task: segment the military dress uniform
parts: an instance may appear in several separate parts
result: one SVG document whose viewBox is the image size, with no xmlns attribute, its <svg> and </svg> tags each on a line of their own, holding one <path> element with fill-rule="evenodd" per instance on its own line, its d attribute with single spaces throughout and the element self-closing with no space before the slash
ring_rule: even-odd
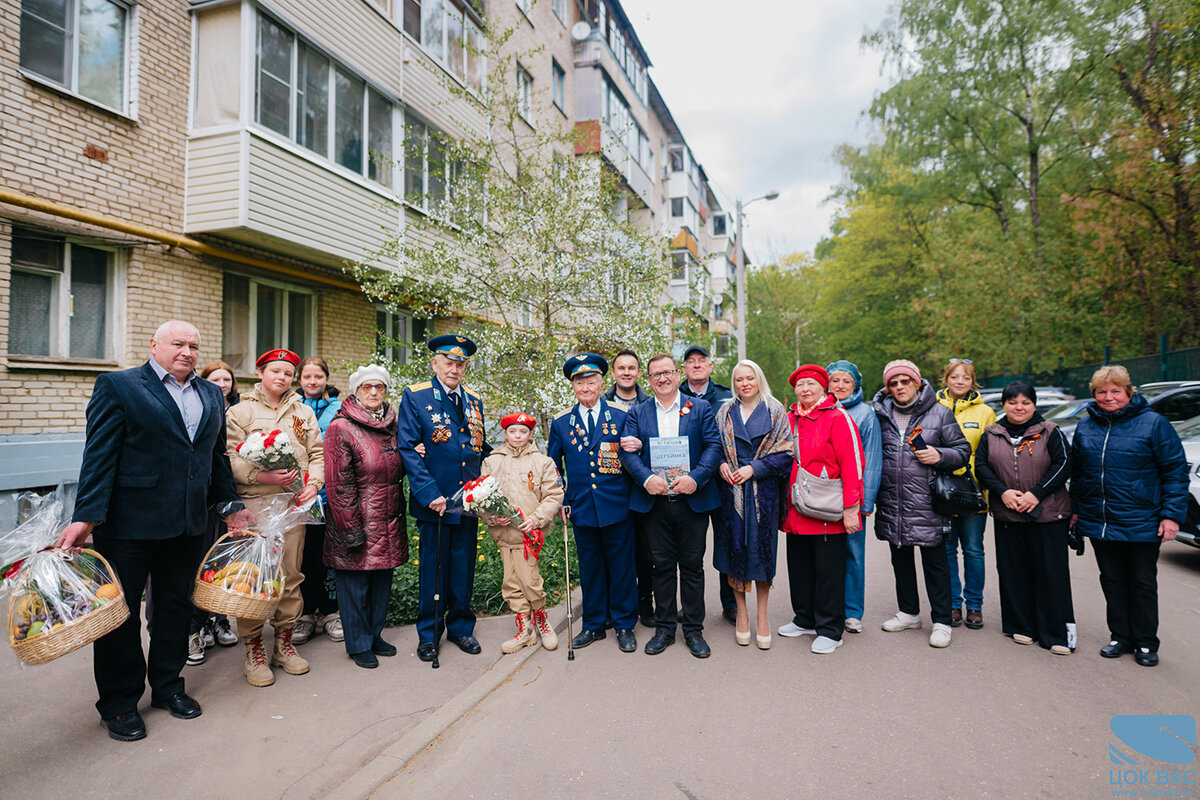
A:
<svg viewBox="0 0 1200 800">
<path fill-rule="evenodd" d="M 460 411 L 437 377 L 405 388 L 398 406 L 398 445 L 409 482 L 410 496 L 409 509 L 419 527 L 419 606 L 417 627 L 420 643 L 440 641 L 442 621 L 435 618 L 434 593 L 440 593 L 439 611 L 448 637 L 454 640 L 473 635 L 475 619 L 471 604 L 476 558 L 478 519 L 450 513 L 440 516 L 428 506 L 440 496 L 450 499 L 465 483 L 480 476 L 482 459 L 492 450 L 484 439 L 483 405 L 479 397 L 459 385 L 464 404 Z M 465 356 L 474 352 L 474 345 L 462 337 L 444 336 L 430 341 L 430 348 L 442 353 L 434 344 L 446 339 L 459 339 L 470 344 Z M 439 518 L 441 522 L 441 553 L 437 553 Z M 424 458 L 414 448 L 422 442 L 426 449 Z M 437 569 L 439 561 L 441 587 L 437 587 Z"/>
<path fill-rule="evenodd" d="M 619 459 L 620 433 L 627 414 L 600 397 L 595 408 L 595 420 L 590 435 L 585 410 L 578 404 L 558 414 L 550 424 L 546 453 L 555 463 L 565 483 L 565 505 L 570 506 L 570 516 L 576 539 L 583 596 L 583 630 L 602 638 L 608 617 L 618 631 L 633 630 L 637 619 L 637 601 L 633 527 L 629 509 L 631 489 L 630 480 Z M 577 356 L 572 358 L 564 370 L 569 378 L 589 373 Z M 591 373 L 604 374 L 597 366 L 602 363 L 606 372 L 607 364 L 601 356 L 593 356 Z"/>
</svg>

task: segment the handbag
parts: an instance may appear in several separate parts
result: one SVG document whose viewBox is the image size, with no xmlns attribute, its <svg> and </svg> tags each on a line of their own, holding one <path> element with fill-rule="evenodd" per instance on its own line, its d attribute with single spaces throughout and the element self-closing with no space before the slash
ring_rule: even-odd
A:
<svg viewBox="0 0 1200 800">
<path fill-rule="evenodd" d="M 829 522 L 841 521 L 844 516 L 842 480 L 818 476 L 808 472 L 802 465 L 799 447 L 799 437 L 797 429 L 795 441 L 796 477 L 791 489 L 791 502 L 797 512 L 805 516 Z"/>
<path fill-rule="evenodd" d="M 929 479 L 933 509 L 937 514 L 958 516 L 979 513 L 987 510 L 987 503 L 969 468 L 959 474 L 933 469 Z"/>
</svg>

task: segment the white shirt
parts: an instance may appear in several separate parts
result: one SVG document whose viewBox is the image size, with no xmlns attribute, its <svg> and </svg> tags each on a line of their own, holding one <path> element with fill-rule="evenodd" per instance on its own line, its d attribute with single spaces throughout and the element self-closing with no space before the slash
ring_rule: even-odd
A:
<svg viewBox="0 0 1200 800">
<path fill-rule="evenodd" d="M 580 409 L 582 417 L 583 426 L 585 430 L 593 430 L 598 423 L 598 411 L 599 401 L 595 405 L 589 408 L 580 403 Z"/>
<path fill-rule="evenodd" d="M 658 436 L 663 437 L 675 437 L 679 435 L 680 412 L 680 394 L 677 390 L 672 403 L 664 408 L 656 394 L 655 401 L 658 429 Z"/>
<path fill-rule="evenodd" d="M 436 379 L 444 394 L 445 393 L 453 402 L 453 398 L 461 392 L 461 383 L 459 386 L 452 390 L 446 387 L 445 384 L 440 381 L 440 377 Z M 464 399 L 466 397 L 459 395 Z M 465 413 L 465 404 L 463 407 Z"/>
</svg>

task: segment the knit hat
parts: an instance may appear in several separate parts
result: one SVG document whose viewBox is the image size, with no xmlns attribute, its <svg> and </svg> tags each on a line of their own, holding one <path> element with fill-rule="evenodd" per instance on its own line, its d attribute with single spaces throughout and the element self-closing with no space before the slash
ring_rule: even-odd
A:
<svg viewBox="0 0 1200 800">
<path fill-rule="evenodd" d="M 794 387 L 801 378 L 810 378 L 816 380 L 821 386 L 823 391 L 828 390 L 829 378 L 827 371 L 818 365 L 814 364 L 807 364 L 799 367 L 792 373 L 789 379 L 790 386 Z"/>
<path fill-rule="evenodd" d="M 349 382 L 349 387 L 352 394 L 356 394 L 361 385 L 366 382 L 374 380 L 384 384 L 385 388 L 389 386 L 391 381 L 389 373 L 380 365 L 371 364 L 360 367 L 351 375 Z"/>
<path fill-rule="evenodd" d="M 826 372 L 831 375 L 835 372 L 845 372 L 850 375 L 857 389 L 862 388 L 862 376 L 858 367 L 853 363 L 846 360 L 838 360 L 829 364 L 826 368 Z"/>
<path fill-rule="evenodd" d="M 920 383 L 922 379 L 919 369 L 913 362 L 905 359 L 898 359 L 890 362 L 885 366 L 883 374 L 883 383 L 886 388 L 891 379 L 900 375 L 906 375 L 912 378 L 916 382 Z"/>
</svg>

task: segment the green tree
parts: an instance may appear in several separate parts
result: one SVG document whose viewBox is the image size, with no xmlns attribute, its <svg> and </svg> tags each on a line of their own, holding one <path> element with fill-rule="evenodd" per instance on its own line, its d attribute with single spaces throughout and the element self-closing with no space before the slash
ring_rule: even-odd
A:
<svg viewBox="0 0 1200 800">
<path fill-rule="evenodd" d="M 746 283 L 748 323 L 747 338 L 747 356 L 762 368 L 774 394 L 786 404 L 792 399 L 787 379 L 798 365 L 823 358 L 819 333 L 814 325 L 813 308 L 815 304 L 817 268 L 811 257 L 801 254 L 786 255 L 778 264 L 767 265 L 749 272 Z"/>
</svg>

